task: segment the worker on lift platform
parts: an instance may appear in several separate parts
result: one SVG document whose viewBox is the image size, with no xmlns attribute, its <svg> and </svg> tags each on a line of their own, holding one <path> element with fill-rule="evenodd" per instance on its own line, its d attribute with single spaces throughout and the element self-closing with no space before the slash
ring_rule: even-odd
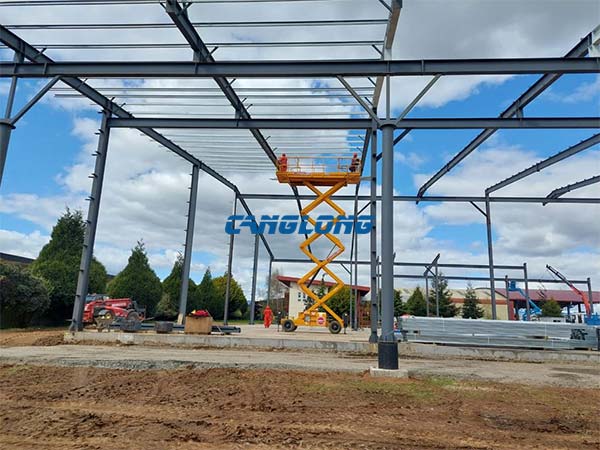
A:
<svg viewBox="0 0 600 450">
<path fill-rule="evenodd" d="M 360 164 L 360 160 L 358 157 L 357 153 L 354 153 L 350 164 L 349 171 L 352 172 L 357 172 L 359 168 Z"/>
<path fill-rule="evenodd" d="M 283 172 L 287 172 L 288 163 L 288 159 L 285 153 L 283 153 L 280 157 L 278 161 L 278 167 L 279 171 Z"/>
</svg>

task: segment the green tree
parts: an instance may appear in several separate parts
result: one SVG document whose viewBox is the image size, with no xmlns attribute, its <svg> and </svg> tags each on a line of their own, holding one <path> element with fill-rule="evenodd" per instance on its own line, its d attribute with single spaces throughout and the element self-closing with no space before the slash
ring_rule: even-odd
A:
<svg viewBox="0 0 600 450">
<path fill-rule="evenodd" d="M 468 283 L 463 305 L 461 312 L 464 319 L 478 319 L 483 317 L 484 313 L 483 309 L 479 306 L 479 302 L 475 291 L 471 284 L 472 283 Z"/>
<path fill-rule="evenodd" d="M 201 281 L 192 292 L 192 310 L 196 309 L 205 309 L 209 311 L 213 317 L 223 315 L 223 302 L 219 302 L 214 285 L 210 267 L 205 272 L 205 273 Z M 220 303 L 220 309 L 218 308 Z"/>
<path fill-rule="evenodd" d="M 352 298 L 353 294 L 349 286 L 345 286 L 328 300 L 326 304 L 337 314 L 342 318 L 343 314 L 349 314 L 350 310 L 350 299 Z"/>
<path fill-rule="evenodd" d="M 248 306 L 246 298 L 242 289 L 235 279 L 231 276 L 230 294 L 230 298 L 228 312 L 228 318 L 239 318 L 243 317 L 248 309 Z M 212 315 L 216 319 L 222 319 L 223 315 L 227 280 L 227 274 L 224 275 L 213 279 L 213 283 L 218 301 L 221 305 L 220 307 L 221 311 L 220 315 Z"/>
<path fill-rule="evenodd" d="M 402 295 L 400 290 L 394 290 L 394 315 L 395 317 L 399 317 L 407 313 L 406 307 L 402 299 Z"/>
<path fill-rule="evenodd" d="M 181 283 L 183 268 L 183 254 L 179 254 L 168 277 L 163 280 L 162 285 L 163 294 L 158 306 L 157 307 L 157 315 L 167 318 L 171 318 L 178 315 L 179 305 L 181 290 Z M 186 306 L 186 313 L 191 311 L 193 308 L 193 293 L 195 289 L 195 283 L 189 278 L 188 296 Z"/>
<path fill-rule="evenodd" d="M 76 290 L 84 237 L 85 225 L 81 211 L 72 211 L 67 208 L 66 212 L 59 218 L 51 233 L 51 239 L 42 249 L 38 257 L 31 267 L 32 274 L 45 279 L 51 304 L 47 316 L 50 321 L 58 323 L 63 321 L 71 316 Z M 105 293 L 107 276 L 106 270 L 102 264 L 94 258 L 91 263 L 88 293 Z"/>
<path fill-rule="evenodd" d="M 542 316 L 549 317 L 562 317 L 562 309 L 557 301 L 551 298 L 544 302 L 541 308 L 542 310 Z"/>
<path fill-rule="evenodd" d="M 148 316 L 153 315 L 162 293 L 162 288 L 160 280 L 150 266 L 143 241 L 138 241 L 136 245 L 132 250 L 126 266 L 108 285 L 108 295 L 113 298 L 131 298 L 140 305 L 146 307 Z"/>
<path fill-rule="evenodd" d="M 44 280 L 31 274 L 29 270 L 25 269 L 13 264 L 0 262 L 0 329 L 5 328 L 17 327 L 21 328 L 26 327 L 39 320 L 50 305 L 50 301 Z"/>
<path fill-rule="evenodd" d="M 448 288 L 448 283 L 441 273 L 440 273 L 437 278 L 433 278 L 432 283 L 432 289 L 430 290 L 429 301 L 429 307 L 431 312 L 436 313 L 436 291 L 438 292 L 439 306 L 439 313 L 440 317 L 453 317 L 457 315 L 458 309 L 451 300 L 451 294 Z"/>
<path fill-rule="evenodd" d="M 420 287 L 416 287 L 408 299 L 405 304 L 406 313 L 415 316 L 426 316 L 426 301 L 422 291 L 421 291 Z"/>
</svg>

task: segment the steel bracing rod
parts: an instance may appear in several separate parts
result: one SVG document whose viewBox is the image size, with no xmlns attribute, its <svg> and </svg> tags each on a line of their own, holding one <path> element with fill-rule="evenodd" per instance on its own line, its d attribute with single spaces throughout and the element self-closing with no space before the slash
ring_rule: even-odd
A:
<svg viewBox="0 0 600 450">
<path fill-rule="evenodd" d="M 177 323 L 184 324 L 186 314 L 189 284 L 190 269 L 193 250 L 193 241 L 195 226 L 195 218 L 197 206 L 198 187 L 199 175 L 199 167 L 193 164 L 192 169 L 192 174 L 190 190 L 189 205 L 187 218 L 186 235 L 183 264 L 182 269 L 178 317 Z"/>
<path fill-rule="evenodd" d="M 61 79 L 58 77 L 54 77 L 39 91 L 15 114 L 11 117 L 10 122 L 13 126 L 36 104 L 56 83 Z"/>
<path fill-rule="evenodd" d="M 403 110 L 398 117 L 398 120 L 405 118 L 408 114 L 426 94 L 431 88 L 437 82 L 441 75 L 435 75 L 419 93 Z"/>
<path fill-rule="evenodd" d="M 305 20 L 291 21 L 261 21 L 257 22 L 245 21 L 200 22 L 192 22 L 193 27 L 206 28 L 243 28 L 292 27 L 296 26 L 307 27 L 352 26 L 363 26 L 380 25 L 388 23 L 387 19 L 343 19 L 341 20 L 321 20 L 309 21 Z M 139 29 L 148 28 L 152 29 L 171 28 L 175 28 L 175 24 L 171 23 L 95 23 L 77 24 L 63 23 L 61 24 L 15 24 L 5 25 L 5 28 L 19 30 L 34 30 L 38 29 L 49 30 L 88 30 L 111 29 Z"/>
<path fill-rule="evenodd" d="M 578 182 L 573 183 L 556 189 L 549 193 L 546 198 L 549 199 L 553 198 L 557 198 L 565 194 L 574 190 L 582 188 L 600 182 L 600 174 L 583 180 Z M 545 201 L 543 204 L 544 205 L 548 204 Z"/>
<path fill-rule="evenodd" d="M 81 258 L 71 324 L 70 331 L 81 331 L 83 328 L 83 316 L 86 297 L 88 293 L 90 269 L 93 258 L 93 251 L 95 240 L 103 184 L 108 150 L 110 130 L 107 123 L 110 112 L 105 110 L 102 115 L 102 120 L 99 132 L 99 138 L 96 155 L 95 167 L 92 176 L 92 188 L 89 200 L 88 213 L 85 224 L 84 239 Z"/>
<path fill-rule="evenodd" d="M 239 194 L 237 186 L 228 180 L 216 171 L 184 150 L 173 142 L 151 128 L 143 127 L 138 130 L 146 135 L 187 161 L 197 166 L 203 171 L 235 192 Z M 61 81 L 69 86 L 98 105 L 105 111 L 111 111 L 113 115 L 122 118 L 134 119 L 134 116 L 124 109 L 78 78 L 70 77 L 61 77 Z M 0 26 L 0 41 L 13 50 L 27 59 L 37 63 L 48 64 L 53 63 L 53 60 L 1 25 Z M 251 212 L 244 200 L 240 198 L 240 202 L 247 214 L 251 215 Z M 261 238 L 270 256 L 274 256 L 264 236 Z M 2 142 L 2 122 L 0 122 L 0 149 Z"/>
<path fill-rule="evenodd" d="M 0 77 L 43 78 L 58 76 L 68 77 L 110 78 L 303 78 L 393 76 L 458 75 L 484 75 L 558 73 L 566 74 L 585 73 L 598 73 L 600 69 L 600 58 L 593 57 L 568 59 L 562 58 L 536 58 L 428 60 L 391 60 L 387 61 L 357 60 L 315 61 L 267 61 L 187 62 L 178 61 L 168 62 L 142 61 L 104 62 L 86 62 L 64 61 L 45 64 L 4 62 L 0 63 Z"/>
<path fill-rule="evenodd" d="M 449 276 L 443 275 L 442 277 L 447 280 L 452 281 L 489 281 L 489 277 L 463 276 Z M 395 274 L 393 278 L 406 279 L 421 279 L 426 278 L 421 274 Z M 554 283 L 559 284 L 563 282 L 559 280 L 554 280 L 535 278 L 529 278 L 527 281 L 537 283 Z M 579 284 L 585 284 L 588 282 L 585 280 L 572 280 L 572 283 Z M 526 280 L 522 278 L 509 278 L 512 280 L 518 282 L 523 282 Z M 502 282 L 506 279 L 503 277 L 498 277 L 493 280 Z"/>
<path fill-rule="evenodd" d="M 217 87 L 196 86 L 186 87 L 151 87 L 139 86 L 117 87 L 107 87 L 103 86 L 102 90 L 106 93 L 116 94 L 120 92 L 221 92 L 221 89 Z M 272 87 L 251 87 L 241 86 L 235 91 L 240 95 L 247 92 L 318 92 L 329 91 L 336 92 L 341 91 L 345 92 L 347 90 L 342 87 L 313 87 L 309 86 L 305 87 L 290 86 Z M 367 93 L 373 92 L 373 86 L 364 86 L 362 87 L 353 87 L 357 91 L 367 91 Z M 72 91 L 68 88 L 59 88 L 52 89 L 58 93 Z"/>
<path fill-rule="evenodd" d="M 395 145 L 399 142 L 407 135 L 410 133 L 411 129 L 405 129 L 394 139 L 393 144 Z"/>
<path fill-rule="evenodd" d="M 276 118 L 246 119 L 204 118 L 172 118 L 149 117 L 145 118 L 112 118 L 109 125 L 113 128 L 149 128 L 192 129 L 261 129 L 336 130 L 362 130 L 370 128 L 372 119 L 312 119 Z M 458 129 L 481 128 L 489 126 L 500 129 L 588 128 L 592 129 L 600 127 L 600 117 L 566 117 L 562 118 L 548 117 L 542 118 L 508 119 L 486 118 L 432 118 L 402 119 L 397 126 L 401 128 L 424 129 Z M 383 121 L 382 126 L 386 125 L 387 121 Z"/>
<path fill-rule="evenodd" d="M 547 73 L 540 78 L 522 94 L 506 109 L 498 116 L 501 118 L 511 118 L 518 114 L 526 106 L 541 94 L 558 79 L 563 74 L 558 72 L 556 73 Z M 423 196 L 427 190 L 447 173 L 481 145 L 497 131 L 492 127 L 487 127 L 424 184 L 420 188 L 418 192 L 418 196 Z M 564 57 L 570 59 L 581 58 L 588 54 L 588 50 L 592 44 L 592 35 L 600 29 L 600 27 L 596 27 L 596 29 L 590 33 L 569 51 Z"/>
<path fill-rule="evenodd" d="M 600 133 L 599 133 L 548 158 L 490 187 L 485 190 L 486 195 L 496 191 L 544 169 L 565 159 L 600 143 Z"/>
<path fill-rule="evenodd" d="M 457 269 L 461 268 L 472 269 L 488 269 L 489 265 L 485 264 L 469 264 L 447 263 L 438 263 L 438 268 L 444 268 Z M 430 262 L 402 262 L 394 261 L 394 266 L 401 267 L 417 267 L 425 269 L 429 266 L 434 264 Z M 273 262 L 286 263 L 304 263 L 309 262 L 309 260 L 300 258 L 274 258 Z M 372 261 L 368 260 L 348 261 L 350 260 L 337 260 L 332 263 L 339 264 L 346 264 L 355 263 L 361 265 L 370 265 Z M 516 265 L 494 265 L 495 268 L 501 270 L 522 270 L 522 266 Z M 487 280 L 488 278 L 483 278 Z"/>
<path fill-rule="evenodd" d="M 369 115 L 374 120 L 379 124 L 379 119 L 377 115 L 372 106 L 369 105 L 352 87 L 344 78 L 340 76 L 341 77 L 337 77 L 340 82 L 351 94 L 362 107 Z"/>
<path fill-rule="evenodd" d="M 596 198 L 559 198 L 533 197 L 489 197 L 490 203 L 558 203 L 567 204 L 571 203 L 576 204 L 600 204 L 600 199 Z M 487 197 L 482 197 L 428 196 L 420 198 L 416 196 L 394 196 L 394 201 L 411 202 L 419 201 L 420 202 L 484 202 Z M 241 197 L 248 200 L 294 200 L 296 196 L 284 194 L 240 194 Z M 354 201 L 355 195 L 337 195 L 332 197 L 333 201 Z M 366 201 L 372 198 L 366 195 L 359 195 L 357 199 Z M 300 195 L 300 200 L 310 200 L 314 198 L 309 195 Z M 381 196 L 376 196 L 377 201 L 381 200 Z"/>
</svg>

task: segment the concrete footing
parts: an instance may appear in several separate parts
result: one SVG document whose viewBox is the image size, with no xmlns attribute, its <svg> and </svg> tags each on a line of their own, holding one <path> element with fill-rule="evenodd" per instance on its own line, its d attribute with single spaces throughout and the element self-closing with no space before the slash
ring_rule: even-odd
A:
<svg viewBox="0 0 600 450">
<path fill-rule="evenodd" d="M 393 370 L 376 368 L 375 367 L 371 367 L 369 372 L 372 377 L 376 377 L 399 378 L 407 378 L 409 374 L 407 370 L 403 369 L 397 369 Z"/>
<path fill-rule="evenodd" d="M 333 339 L 326 335 L 317 335 L 312 339 L 299 339 L 291 335 L 283 334 L 270 337 L 245 337 L 241 335 L 222 336 L 218 335 L 187 335 L 182 333 L 160 334 L 145 332 L 134 333 L 83 331 L 65 334 L 65 341 L 69 343 L 137 345 L 148 345 L 199 348 L 249 348 L 271 350 L 311 351 L 371 355 L 377 355 L 377 345 L 367 342 L 368 336 L 363 340 L 349 340 Z M 594 351 L 513 349 L 481 347 L 469 347 L 398 342 L 398 357 L 441 359 L 445 358 L 532 362 L 579 362 L 600 364 L 600 354 Z"/>
</svg>

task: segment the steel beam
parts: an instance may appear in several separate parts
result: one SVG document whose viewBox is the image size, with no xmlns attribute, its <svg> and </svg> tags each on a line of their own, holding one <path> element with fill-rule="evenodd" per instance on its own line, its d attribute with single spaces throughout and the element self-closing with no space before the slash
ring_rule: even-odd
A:
<svg viewBox="0 0 600 450">
<path fill-rule="evenodd" d="M 251 298 L 250 307 L 249 324 L 254 326 L 255 318 L 256 292 L 257 282 L 258 257 L 259 251 L 259 236 L 260 235 L 256 234 L 254 240 L 253 265 L 252 285 L 251 290 Z"/>
<path fill-rule="evenodd" d="M 378 366 L 382 369 L 398 370 L 398 353 L 397 342 L 394 329 L 394 213 L 393 191 L 394 187 L 394 156 L 393 152 L 394 126 L 390 124 L 382 127 L 382 199 L 381 203 L 382 217 L 382 225 L 381 238 L 383 243 L 382 248 L 382 330 L 378 345 Z"/>
<path fill-rule="evenodd" d="M 92 188 L 89 200 L 88 214 L 85 224 L 85 230 L 83 246 L 78 278 L 70 331 L 81 331 L 83 328 L 83 317 L 85 302 L 89 287 L 89 279 L 90 269 L 93 258 L 93 251 L 98 220 L 99 210 L 105 171 L 110 131 L 108 124 L 108 119 L 111 113 L 104 110 L 100 130 L 94 172 L 92 175 Z"/>
<path fill-rule="evenodd" d="M 600 175 L 594 176 L 584 180 L 570 184 L 566 186 L 556 189 L 549 193 L 546 198 L 549 199 L 553 198 L 557 198 L 565 194 L 574 190 L 582 188 L 600 182 Z M 548 202 L 544 202 L 543 205 L 545 206 Z"/>
<path fill-rule="evenodd" d="M 490 187 L 485 190 L 486 195 L 496 191 L 544 169 L 565 159 L 600 143 L 600 133 L 599 133 L 550 157 Z"/>
<path fill-rule="evenodd" d="M 444 279 L 451 281 L 489 281 L 489 277 L 465 276 L 443 276 Z M 395 274 L 393 278 L 402 279 L 421 279 L 426 278 L 421 274 Z M 531 278 L 527 281 L 535 283 L 552 283 L 559 284 L 564 282 L 558 280 L 535 278 Z M 588 282 L 585 280 L 569 280 L 575 284 L 585 284 Z M 522 278 L 511 278 L 511 280 L 518 282 L 523 282 L 526 280 Z M 501 282 L 504 281 L 504 277 L 497 277 L 493 280 Z"/>
<path fill-rule="evenodd" d="M 192 169 L 192 176 L 190 190 L 189 204 L 186 231 L 186 239 L 185 243 L 183 265 L 182 269 L 178 319 L 177 322 L 182 325 L 185 321 L 189 284 L 189 279 L 191 262 L 193 250 L 193 241 L 195 226 L 195 220 L 197 205 L 197 201 L 199 174 L 199 167 L 193 164 Z"/>
<path fill-rule="evenodd" d="M 530 103 L 541 94 L 559 78 L 563 74 L 559 73 L 549 73 L 542 76 L 505 110 L 500 114 L 499 118 L 510 118 L 522 113 L 524 107 Z M 458 153 L 432 177 L 419 188 L 418 196 L 423 196 L 428 189 L 482 144 L 498 130 L 493 127 L 487 127 L 483 131 Z M 564 56 L 569 59 L 576 58 L 581 58 L 588 54 L 589 49 L 592 44 L 592 40 L 594 32 L 600 29 L 600 25 L 582 40 Z"/>
<path fill-rule="evenodd" d="M 438 268 L 457 268 L 480 269 L 488 269 L 488 264 L 466 264 L 444 263 L 438 263 Z M 400 267 L 419 267 L 424 268 L 433 267 L 433 263 L 427 262 L 399 262 L 395 261 L 393 266 Z M 294 258 L 274 258 L 273 262 L 286 263 L 307 263 L 311 261 L 308 259 Z M 494 265 L 495 268 L 501 270 L 520 270 L 523 268 L 518 265 Z M 351 260 L 335 260 L 329 263 L 332 264 L 350 264 Z M 360 260 L 355 263 L 362 265 L 367 265 L 371 264 L 371 260 Z"/>
<path fill-rule="evenodd" d="M 110 122 L 110 128 L 149 128 L 184 129 L 291 129 L 314 130 L 338 129 L 345 130 L 360 130 L 370 128 L 372 120 L 355 118 L 345 119 L 301 119 L 297 118 L 283 119 L 273 118 L 255 119 L 197 118 L 171 118 L 149 117 L 147 118 L 113 118 Z M 498 129 L 546 129 L 557 128 L 561 129 L 578 128 L 596 129 L 600 127 L 600 117 L 547 117 L 544 118 L 508 119 L 486 118 L 429 118 L 403 119 L 397 122 L 392 120 L 392 127 L 395 122 L 399 128 L 424 129 L 475 129 L 489 126 Z M 382 123 L 382 127 L 388 125 L 387 121 Z"/>
<path fill-rule="evenodd" d="M 489 197 L 489 203 L 538 203 L 583 204 L 600 204 L 600 199 L 596 198 L 554 198 L 550 199 L 545 197 Z M 394 202 L 442 202 L 461 203 L 482 202 L 486 202 L 486 197 L 452 196 L 429 196 L 420 198 L 417 196 L 394 196 Z M 244 194 L 239 194 L 240 198 L 248 200 L 294 200 L 297 198 L 290 194 L 259 194 L 248 193 Z M 336 195 L 331 198 L 335 201 L 354 201 L 356 197 L 353 195 Z M 370 195 L 358 195 L 359 201 L 371 201 Z M 301 194 L 299 198 L 303 200 L 313 200 L 314 196 Z M 381 200 L 381 195 L 376 196 L 377 201 Z"/>
<path fill-rule="evenodd" d="M 396 60 L 383 61 L 361 60 L 312 61 L 257 61 L 197 62 L 177 61 L 167 62 L 145 61 L 103 62 L 63 61 L 44 64 L 4 62 L 0 62 L 0 77 L 42 78 L 58 76 L 64 77 L 107 78 L 213 78 L 218 77 L 241 78 L 317 78 L 343 76 L 348 77 L 391 76 L 470 75 L 534 74 L 547 73 L 557 74 L 594 73 L 600 72 L 600 58 L 528 58 L 480 59 Z"/>
</svg>

